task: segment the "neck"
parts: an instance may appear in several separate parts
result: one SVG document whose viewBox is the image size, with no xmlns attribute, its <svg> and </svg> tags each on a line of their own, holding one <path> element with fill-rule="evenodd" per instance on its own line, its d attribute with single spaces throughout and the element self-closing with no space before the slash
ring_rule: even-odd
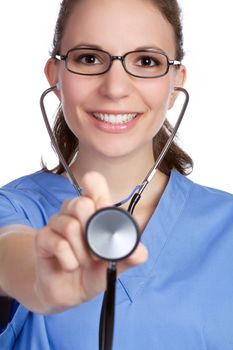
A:
<svg viewBox="0 0 233 350">
<path fill-rule="evenodd" d="M 111 158 L 98 154 L 93 155 L 92 153 L 80 149 L 77 157 L 71 168 L 73 173 L 82 188 L 82 178 L 88 171 L 96 171 L 102 174 L 106 179 L 108 183 L 113 202 L 116 203 L 125 199 L 137 185 L 140 185 L 145 178 L 147 174 L 154 164 L 154 159 L 152 149 L 142 152 L 138 152 L 132 155 L 121 157 L 111 157 Z M 166 186 L 167 178 L 165 175 L 158 171 L 144 192 L 137 208 L 137 209 L 142 208 L 146 209 L 148 207 L 155 208 Z M 123 207 L 127 208 L 128 204 Z"/>
</svg>

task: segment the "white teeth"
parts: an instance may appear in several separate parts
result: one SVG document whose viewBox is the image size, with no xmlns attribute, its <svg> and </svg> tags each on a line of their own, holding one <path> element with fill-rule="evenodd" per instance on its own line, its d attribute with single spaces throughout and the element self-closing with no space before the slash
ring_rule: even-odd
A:
<svg viewBox="0 0 233 350">
<path fill-rule="evenodd" d="M 137 114 L 136 113 L 122 114 L 109 114 L 97 113 L 93 113 L 94 117 L 105 122 L 113 124 L 122 124 L 128 122 L 132 120 L 136 117 Z"/>
</svg>

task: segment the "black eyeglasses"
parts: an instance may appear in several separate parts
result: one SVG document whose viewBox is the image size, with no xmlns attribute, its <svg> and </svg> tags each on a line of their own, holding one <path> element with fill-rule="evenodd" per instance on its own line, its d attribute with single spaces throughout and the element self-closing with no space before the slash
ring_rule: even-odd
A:
<svg viewBox="0 0 233 350">
<path fill-rule="evenodd" d="M 152 50 L 139 50 L 128 52 L 122 56 L 113 56 L 103 50 L 96 49 L 85 47 L 87 48 L 75 48 L 71 49 L 64 55 L 55 55 L 56 59 L 65 61 L 65 65 L 67 70 L 75 74 L 92 76 L 93 75 L 100 75 L 109 71 L 114 60 L 120 60 L 126 72 L 133 76 L 141 78 L 156 78 L 164 76 L 168 73 L 170 66 L 180 66 L 182 62 L 175 60 L 170 60 L 166 54 Z"/>
</svg>

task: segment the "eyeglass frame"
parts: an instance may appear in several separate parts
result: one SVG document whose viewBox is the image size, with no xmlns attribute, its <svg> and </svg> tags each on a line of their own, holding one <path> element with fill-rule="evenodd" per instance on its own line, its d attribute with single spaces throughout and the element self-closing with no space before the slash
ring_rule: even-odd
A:
<svg viewBox="0 0 233 350">
<path fill-rule="evenodd" d="M 164 76 L 169 72 L 170 66 L 181 66 L 182 62 L 178 60 L 171 60 L 165 53 L 155 50 L 138 50 L 130 51 L 121 56 L 116 55 L 112 55 L 108 52 L 104 50 L 95 48 L 85 47 L 79 47 L 81 48 L 75 47 L 77 48 L 73 48 L 69 49 L 65 55 L 63 55 L 57 54 L 51 57 L 60 61 L 65 61 L 65 66 L 68 71 L 74 74 L 88 76 L 96 76 L 101 75 L 106 73 L 111 69 L 113 61 L 117 60 L 121 61 L 123 67 L 126 73 L 127 73 L 132 76 L 139 78 L 145 79 L 158 78 Z M 136 53 L 137 52 L 141 52 L 156 53 L 160 54 L 166 58 L 167 63 L 167 67 L 166 71 L 162 74 L 154 76 L 140 76 L 129 72 L 125 64 L 125 57 L 130 54 L 132 53 Z M 110 59 L 107 69 L 100 73 L 79 73 L 72 70 L 68 68 L 67 60 L 69 53 L 78 50 L 82 50 L 99 51 L 104 53 L 107 54 Z"/>
</svg>

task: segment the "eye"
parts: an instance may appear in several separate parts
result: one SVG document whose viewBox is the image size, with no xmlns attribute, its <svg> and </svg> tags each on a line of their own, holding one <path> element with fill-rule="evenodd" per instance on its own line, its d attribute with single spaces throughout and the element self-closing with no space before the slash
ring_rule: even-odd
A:
<svg viewBox="0 0 233 350">
<path fill-rule="evenodd" d="M 91 65 L 99 64 L 101 63 L 100 61 L 95 55 L 91 54 L 81 54 L 83 55 L 79 55 L 75 57 L 75 61 L 78 63 L 86 64 Z"/>
<path fill-rule="evenodd" d="M 157 59 L 155 58 L 157 57 L 146 56 L 142 56 L 140 57 L 139 57 L 136 63 L 137 63 L 137 65 L 144 67 L 153 67 L 158 66 L 162 63 Z"/>
</svg>

